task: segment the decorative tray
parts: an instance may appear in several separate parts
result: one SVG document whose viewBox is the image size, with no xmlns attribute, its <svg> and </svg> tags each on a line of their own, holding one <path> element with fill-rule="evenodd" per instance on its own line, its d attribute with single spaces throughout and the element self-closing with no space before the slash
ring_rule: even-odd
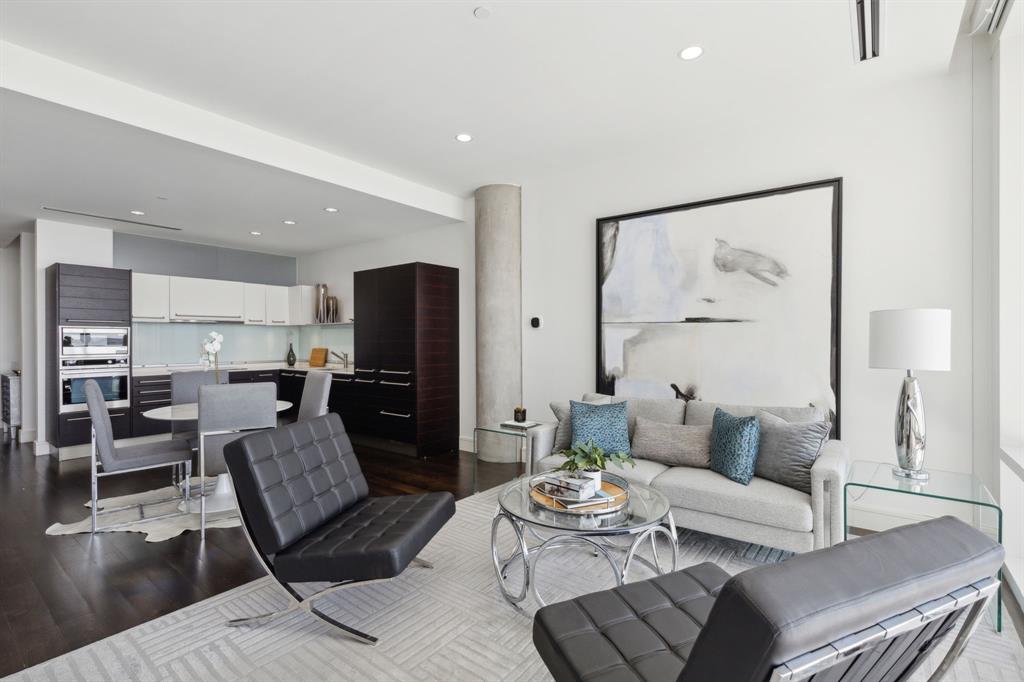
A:
<svg viewBox="0 0 1024 682">
<path fill-rule="evenodd" d="M 583 501 L 577 499 L 555 495 L 543 490 L 541 480 L 553 472 L 546 472 L 530 478 L 530 495 L 533 502 L 543 508 L 563 514 L 582 515 L 605 514 L 619 511 L 628 504 L 629 496 L 628 483 L 625 479 L 607 472 L 602 472 L 602 480 L 601 491 L 608 497 L 596 497 Z"/>
</svg>

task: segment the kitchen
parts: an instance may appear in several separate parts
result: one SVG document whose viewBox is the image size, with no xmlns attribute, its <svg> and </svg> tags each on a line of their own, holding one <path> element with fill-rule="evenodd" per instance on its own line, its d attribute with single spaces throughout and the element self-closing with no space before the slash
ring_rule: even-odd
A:
<svg viewBox="0 0 1024 682">
<path fill-rule="evenodd" d="M 145 417 L 146 411 L 170 404 L 171 372 L 198 369 L 226 372 L 229 383 L 271 382 L 277 385 L 279 399 L 294 404 L 286 418 L 297 410 L 307 370 L 318 369 L 332 373 L 330 410 L 341 414 L 354 440 L 411 455 L 430 456 L 458 450 L 458 269 L 421 263 L 408 263 L 354 272 L 351 300 L 338 300 L 332 317 L 326 317 L 314 284 L 283 284 L 270 268 L 241 267 L 245 273 L 260 272 L 261 282 L 193 276 L 197 267 L 173 268 L 182 259 L 161 257 L 183 250 L 230 250 L 115 233 L 113 266 L 131 261 L 132 268 L 85 266 L 59 262 L 46 267 L 47 385 L 57 388 L 55 399 L 46 401 L 46 438 L 61 460 L 89 456 L 89 424 L 80 388 L 88 377 L 101 381 L 117 439 L 161 439 L 170 429 L 168 423 Z M 213 357 L 203 351 L 203 342 L 212 331 L 224 336 L 219 352 Z M 235 251 L 232 258 L 265 259 L 268 255 Z M 237 267 L 217 267 L 215 274 L 240 274 Z M 218 266 L 230 260 L 221 252 L 212 262 Z M 146 258 L 129 257 L 145 246 Z M 354 320 L 356 309 L 362 315 L 358 325 Z"/>
</svg>

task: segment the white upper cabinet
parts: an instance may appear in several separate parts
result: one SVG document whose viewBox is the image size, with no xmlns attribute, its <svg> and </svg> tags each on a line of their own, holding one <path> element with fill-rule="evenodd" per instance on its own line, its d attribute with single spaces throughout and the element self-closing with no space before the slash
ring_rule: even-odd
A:
<svg viewBox="0 0 1024 682">
<path fill-rule="evenodd" d="M 267 309 L 268 287 L 262 284 L 244 283 L 244 320 L 245 324 L 257 324 L 262 325 L 267 324 Z"/>
<path fill-rule="evenodd" d="M 298 285 L 289 287 L 289 324 L 294 325 L 309 325 L 314 323 L 314 308 L 315 288 L 310 285 Z"/>
<path fill-rule="evenodd" d="M 266 285 L 266 316 L 267 324 L 272 325 L 286 325 L 290 324 L 289 308 L 289 287 L 282 286 Z"/>
<path fill-rule="evenodd" d="M 169 322 L 169 276 L 132 272 L 132 316 L 134 321 L 143 322 Z"/>
<path fill-rule="evenodd" d="M 170 277 L 169 293 L 170 307 L 170 320 L 212 321 L 216 320 L 242 322 L 245 314 L 245 284 L 238 282 L 186 277 Z"/>
</svg>

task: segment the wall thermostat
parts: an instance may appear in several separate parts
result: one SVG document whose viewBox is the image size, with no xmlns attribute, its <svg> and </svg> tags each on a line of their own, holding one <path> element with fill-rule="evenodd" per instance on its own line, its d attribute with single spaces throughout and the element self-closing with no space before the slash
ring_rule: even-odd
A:
<svg viewBox="0 0 1024 682">
<path fill-rule="evenodd" d="M 543 321 L 541 317 L 535 316 L 530 319 L 530 326 L 535 329 L 542 327 Z"/>
</svg>

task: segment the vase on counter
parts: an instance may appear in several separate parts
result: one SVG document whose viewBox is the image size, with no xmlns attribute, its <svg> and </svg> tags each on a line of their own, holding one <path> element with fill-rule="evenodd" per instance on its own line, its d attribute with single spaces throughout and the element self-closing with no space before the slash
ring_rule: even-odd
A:
<svg viewBox="0 0 1024 682">
<path fill-rule="evenodd" d="M 296 356 L 294 352 L 292 343 L 289 343 L 289 348 L 286 356 L 286 360 L 288 367 L 294 367 L 296 362 Z"/>
</svg>

